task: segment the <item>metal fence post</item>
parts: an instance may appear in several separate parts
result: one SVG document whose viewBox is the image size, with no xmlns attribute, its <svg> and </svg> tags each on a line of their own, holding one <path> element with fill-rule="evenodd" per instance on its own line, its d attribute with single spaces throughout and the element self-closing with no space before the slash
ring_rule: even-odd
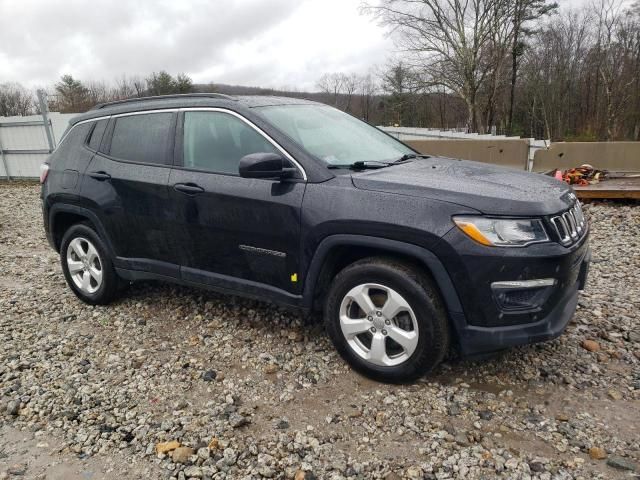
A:
<svg viewBox="0 0 640 480">
<path fill-rule="evenodd" d="M 49 147 L 49 152 L 52 153 L 55 147 L 53 136 L 52 127 L 50 120 L 48 116 L 48 104 L 46 99 L 47 95 L 45 91 L 41 89 L 37 90 L 37 95 L 40 109 L 43 120 L 45 130 Z"/>
<path fill-rule="evenodd" d="M 3 151 L 1 139 L 0 140 L 0 157 L 2 158 L 2 162 L 7 180 L 11 180 L 11 178 L 9 172 L 8 167 L 5 156 Z"/>
</svg>

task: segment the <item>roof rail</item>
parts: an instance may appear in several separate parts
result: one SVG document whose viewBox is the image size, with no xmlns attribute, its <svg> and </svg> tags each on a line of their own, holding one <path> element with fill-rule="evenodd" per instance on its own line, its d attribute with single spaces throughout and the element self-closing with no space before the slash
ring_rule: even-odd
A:
<svg viewBox="0 0 640 480">
<path fill-rule="evenodd" d="M 182 98 L 215 98 L 227 100 L 237 101 L 236 98 L 228 95 L 217 93 L 188 93 L 186 94 L 174 94 L 155 96 L 141 97 L 137 97 L 101 103 L 94 106 L 91 110 L 96 110 L 115 105 L 144 101 L 165 99 Z"/>
</svg>

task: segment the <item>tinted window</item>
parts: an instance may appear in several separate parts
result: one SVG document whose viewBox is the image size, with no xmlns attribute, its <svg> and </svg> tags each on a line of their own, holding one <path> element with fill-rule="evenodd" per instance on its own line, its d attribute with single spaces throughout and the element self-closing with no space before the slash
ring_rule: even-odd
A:
<svg viewBox="0 0 640 480">
<path fill-rule="evenodd" d="M 240 159 L 244 156 L 253 153 L 279 153 L 277 149 L 253 128 L 241 120 L 229 114 L 218 112 L 186 112 L 184 122 L 184 167 L 199 169 L 220 173 L 238 174 L 238 167 Z"/>
<path fill-rule="evenodd" d="M 171 134 L 174 113 L 155 113 L 151 114 L 142 114 L 116 118 L 110 150 L 110 155 L 117 158 L 139 162 L 164 164 L 169 163 L 170 156 L 168 151 L 171 144 Z"/>
<path fill-rule="evenodd" d="M 75 154 L 78 150 L 82 150 L 82 146 L 89 132 L 91 125 L 90 123 L 77 125 L 70 129 L 67 134 L 63 137 L 62 142 L 58 145 L 50 159 L 51 163 L 55 165 L 59 160 L 66 164 L 71 160 L 79 157 Z"/>
<path fill-rule="evenodd" d="M 89 139 L 88 144 L 89 147 L 94 150 L 98 150 L 105 130 L 108 122 L 108 120 L 104 119 L 96 122 L 92 132 Z"/>
</svg>

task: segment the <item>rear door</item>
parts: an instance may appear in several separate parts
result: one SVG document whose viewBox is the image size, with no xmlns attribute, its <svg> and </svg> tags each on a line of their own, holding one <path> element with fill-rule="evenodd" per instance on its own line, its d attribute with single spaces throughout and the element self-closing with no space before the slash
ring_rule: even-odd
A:
<svg viewBox="0 0 640 480">
<path fill-rule="evenodd" d="M 197 111 L 190 110 L 180 113 L 176 165 L 172 171 L 169 180 L 172 209 L 172 227 L 176 237 L 182 236 L 181 261 L 183 279 L 191 282 L 218 284 L 240 279 L 278 288 L 294 294 L 298 289 L 297 277 L 300 240 L 300 211 L 305 188 L 302 172 L 295 178 L 283 181 L 241 178 L 238 173 L 239 161 L 244 155 L 261 152 L 285 154 L 266 135 L 241 116 L 233 112 L 221 110 Z"/>
<path fill-rule="evenodd" d="M 99 150 L 94 156 L 87 170 L 87 177 L 83 185 L 83 195 L 93 200 L 96 213 L 100 216 L 108 232 L 119 260 L 119 266 L 132 269 L 159 273 L 171 276 L 179 276 L 178 260 L 175 254 L 175 246 L 165 230 L 171 214 L 167 184 L 172 161 L 177 113 L 165 110 L 118 115 L 111 118 Z"/>
</svg>

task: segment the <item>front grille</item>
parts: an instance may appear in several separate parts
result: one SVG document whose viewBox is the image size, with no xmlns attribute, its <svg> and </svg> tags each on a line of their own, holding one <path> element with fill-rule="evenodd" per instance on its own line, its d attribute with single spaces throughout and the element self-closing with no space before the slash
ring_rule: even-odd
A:
<svg viewBox="0 0 640 480">
<path fill-rule="evenodd" d="M 586 221 L 579 201 L 576 201 L 573 207 L 559 215 L 552 217 L 550 221 L 558 237 L 561 244 L 568 246 L 577 242 L 582 236 L 586 229 Z"/>
</svg>

